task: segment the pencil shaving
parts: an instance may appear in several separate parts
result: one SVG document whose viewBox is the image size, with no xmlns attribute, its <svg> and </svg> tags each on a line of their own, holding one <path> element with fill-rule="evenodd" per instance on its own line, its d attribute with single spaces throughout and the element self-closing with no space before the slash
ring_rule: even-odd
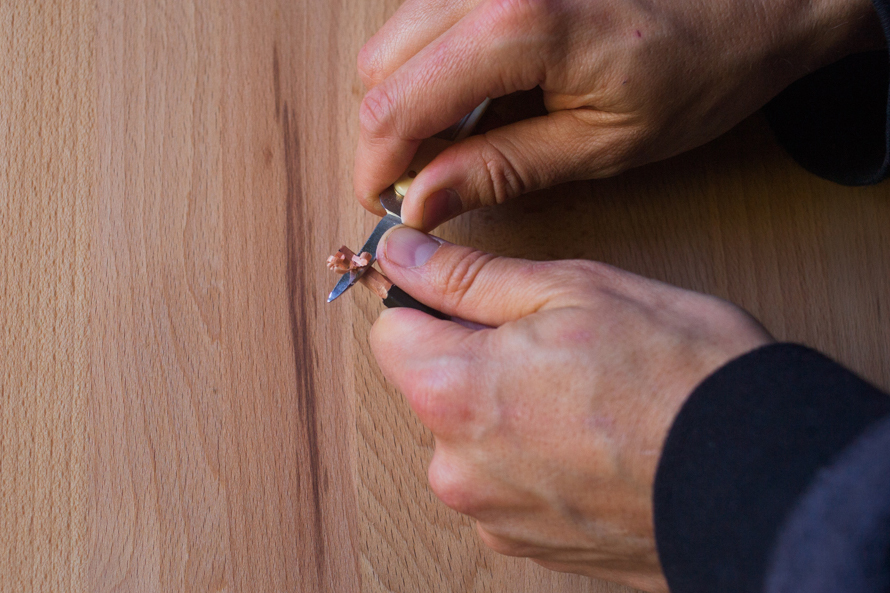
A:
<svg viewBox="0 0 890 593">
<path fill-rule="evenodd" d="M 364 252 L 357 256 L 353 255 L 352 259 L 352 263 L 357 267 L 365 267 L 369 265 L 371 260 L 371 253 Z"/>
<path fill-rule="evenodd" d="M 357 255 L 344 245 L 338 252 L 327 259 L 327 266 L 330 270 L 340 274 L 363 270 L 362 276 L 357 280 L 382 299 L 386 299 L 392 284 L 385 276 L 370 266 L 371 254 L 366 252 Z"/>
<path fill-rule="evenodd" d="M 389 295 L 389 291 L 392 286 L 392 282 L 385 276 L 371 266 L 359 280 L 359 281 L 373 292 L 384 301 Z"/>
<path fill-rule="evenodd" d="M 338 252 L 327 259 L 327 265 L 328 269 L 340 274 L 344 274 L 348 272 L 350 268 L 350 263 L 342 252 Z"/>
<path fill-rule="evenodd" d="M 366 267 L 370 264 L 372 257 L 370 253 L 364 252 L 360 255 L 356 255 L 344 245 L 338 252 L 327 259 L 327 265 L 330 270 L 340 274 L 344 274 L 351 271 L 357 271 Z"/>
</svg>

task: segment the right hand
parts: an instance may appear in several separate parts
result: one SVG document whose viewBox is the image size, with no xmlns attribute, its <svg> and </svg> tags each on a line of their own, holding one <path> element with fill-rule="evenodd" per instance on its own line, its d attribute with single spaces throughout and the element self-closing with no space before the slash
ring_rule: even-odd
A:
<svg viewBox="0 0 890 593">
<path fill-rule="evenodd" d="M 385 376 L 398 387 L 437 442 L 429 473 L 431 488 L 446 505 L 475 518 L 484 543 L 503 554 L 530 557 L 547 568 L 611 580 L 649 591 L 667 591 L 656 551 L 652 499 L 656 468 L 668 431 L 683 403 L 703 379 L 734 358 L 774 341 L 754 319 L 728 302 L 643 278 L 600 263 L 585 261 L 535 262 L 496 256 L 445 242 L 400 225 L 385 234 L 376 252 L 385 275 L 410 294 L 441 311 L 489 327 L 478 331 L 407 308 L 386 309 L 373 326 L 370 345 Z"/>
<path fill-rule="evenodd" d="M 520 121 L 470 138 L 444 151 L 414 179 L 401 211 L 408 226 L 428 230 L 466 210 L 502 202 L 519 194 L 570 180 L 610 176 L 635 166 L 671 156 L 714 139 L 764 104 L 792 81 L 844 55 L 883 44 L 883 36 L 870 0 L 649 0 L 408 0 L 365 46 L 359 56 L 359 72 L 368 90 L 360 109 L 361 126 L 354 181 L 357 198 L 369 209 L 382 215 L 376 196 L 404 173 L 420 142 L 451 125 L 487 97 L 493 98 L 541 86 L 549 115 Z"/>
</svg>

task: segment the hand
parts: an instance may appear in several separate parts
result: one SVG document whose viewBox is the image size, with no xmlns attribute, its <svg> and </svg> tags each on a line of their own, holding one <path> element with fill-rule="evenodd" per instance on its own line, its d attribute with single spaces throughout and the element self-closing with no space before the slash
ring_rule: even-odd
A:
<svg viewBox="0 0 890 593">
<path fill-rule="evenodd" d="M 548 568 L 616 581 L 649 591 L 666 591 L 653 539 L 652 492 L 655 470 L 667 432 L 684 401 L 704 378 L 730 360 L 773 340 L 755 320 L 733 305 L 716 298 L 683 290 L 589 261 L 534 262 L 500 257 L 442 242 L 407 227 L 395 227 L 382 240 L 377 255 L 387 277 L 416 298 L 447 313 L 494 329 L 475 330 L 410 309 L 384 310 L 372 329 L 371 344 L 384 375 L 402 391 L 418 417 L 435 434 L 436 450 L 428 471 L 431 488 L 445 504 L 478 520 L 478 532 L 486 544 L 500 553 L 528 557 Z"/>
<path fill-rule="evenodd" d="M 883 44 L 883 38 L 871 0 L 651 0 L 407 0 L 385 26 L 365 45 L 358 58 L 359 72 L 368 90 L 360 109 L 361 125 L 354 180 L 356 197 L 369 209 L 383 215 L 376 197 L 405 171 L 420 141 L 446 128 L 485 99 L 541 86 L 549 115 L 525 120 L 466 140 L 442 153 L 415 178 L 401 211 L 408 226 L 428 230 L 466 210 L 502 202 L 517 195 L 565 181 L 610 176 L 639 165 L 672 156 L 713 139 L 762 106 L 790 82 L 844 55 Z"/>
</svg>

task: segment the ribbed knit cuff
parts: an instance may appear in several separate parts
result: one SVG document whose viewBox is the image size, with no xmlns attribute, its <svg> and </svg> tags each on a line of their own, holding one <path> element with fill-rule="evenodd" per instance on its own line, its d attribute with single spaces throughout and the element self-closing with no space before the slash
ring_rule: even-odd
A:
<svg viewBox="0 0 890 593">
<path fill-rule="evenodd" d="M 669 432 L 656 475 L 654 490 L 655 527 L 659 554 L 672 593 L 711 592 L 760 592 L 772 548 L 781 524 L 817 473 L 869 426 L 890 414 L 890 397 L 816 351 L 798 345 L 776 344 L 756 350 L 730 362 L 701 383 L 684 405 Z"/>
</svg>

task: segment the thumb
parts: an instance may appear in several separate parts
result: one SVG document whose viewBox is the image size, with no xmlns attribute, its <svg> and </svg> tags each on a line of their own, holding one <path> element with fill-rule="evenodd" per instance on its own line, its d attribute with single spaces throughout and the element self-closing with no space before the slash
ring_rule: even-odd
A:
<svg viewBox="0 0 890 593">
<path fill-rule="evenodd" d="M 547 308 L 563 306 L 573 299 L 571 287 L 577 285 L 578 274 L 574 264 L 584 265 L 580 262 L 540 262 L 496 256 L 468 247 L 458 246 L 406 226 L 397 226 L 386 233 L 378 245 L 377 258 L 384 272 L 392 282 L 420 301 L 447 314 L 489 326 L 498 326 Z"/>
<path fill-rule="evenodd" d="M 401 215 L 406 225 L 428 231 L 464 212 L 477 208 L 501 203 L 528 192 L 549 187 L 567 181 L 615 175 L 631 165 L 625 143 L 632 135 L 611 114 L 590 110 L 564 110 L 514 123 L 477 136 L 472 136 L 445 150 L 421 171 L 413 181 L 402 204 Z"/>
</svg>

